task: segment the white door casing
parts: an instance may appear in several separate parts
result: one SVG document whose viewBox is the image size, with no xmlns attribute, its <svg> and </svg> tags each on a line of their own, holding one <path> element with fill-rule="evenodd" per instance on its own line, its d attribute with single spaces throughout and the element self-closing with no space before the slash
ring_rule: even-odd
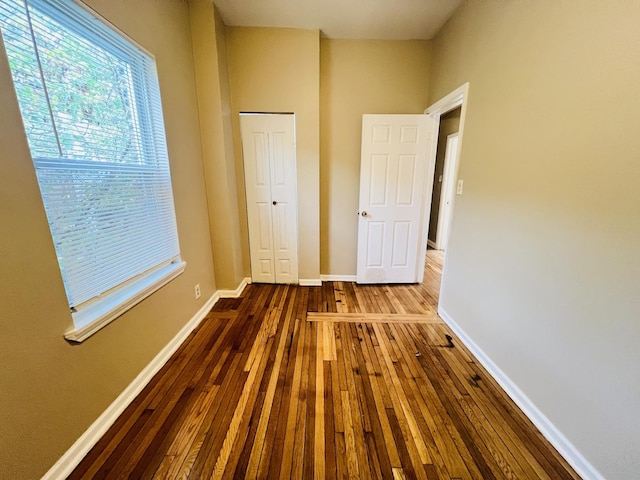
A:
<svg viewBox="0 0 640 480">
<path fill-rule="evenodd" d="M 459 135 L 458 133 L 454 133 L 447 136 L 443 174 L 442 186 L 440 198 L 436 236 L 436 249 L 446 249 L 449 234 L 450 218 L 452 204 L 455 187 L 455 174 Z"/>
<path fill-rule="evenodd" d="M 291 114 L 241 114 L 240 119 L 244 163 L 252 281 L 259 283 L 298 283 L 298 266 L 297 189 L 295 136 L 295 116 Z"/>
<path fill-rule="evenodd" d="M 448 94 L 424 110 L 424 113 L 434 119 L 435 123 L 435 129 L 439 128 L 440 120 L 441 116 L 449 112 L 458 107 L 461 107 L 460 119 L 458 133 L 458 146 L 453 175 L 457 180 L 464 135 L 464 131 L 470 84 L 465 83 Z M 447 266 L 448 248 L 443 266 L 439 299 L 443 298 L 442 292 L 447 284 L 446 278 L 448 270 Z M 449 223 L 447 226 L 450 234 L 455 207 L 455 196 L 452 196 L 450 207 Z M 432 162 L 435 167 L 436 150 L 437 144 L 433 144 L 429 156 L 430 169 Z M 426 248 L 423 252 L 422 262 L 425 262 L 426 252 Z M 424 270 L 422 270 L 422 274 L 419 279 L 421 283 L 423 279 Z"/>
<path fill-rule="evenodd" d="M 434 120 L 426 115 L 363 115 L 358 237 L 357 272 L 357 283 L 412 283 L 420 281 L 419 277 L 421 253 L 426 246 L 426 231 L 423 223 L 425 196 L 428 185 L 427 171 L 433 171 L 427 167 L 427 159 L 434 131 Z"/>
</svg>

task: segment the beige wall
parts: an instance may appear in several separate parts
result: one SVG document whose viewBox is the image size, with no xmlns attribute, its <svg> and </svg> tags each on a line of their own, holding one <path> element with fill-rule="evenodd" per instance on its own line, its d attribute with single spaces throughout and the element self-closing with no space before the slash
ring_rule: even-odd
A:
<svg viewBox="0 0 640 480">
<path fill-rule="evenodd" d="M 321 273 L 335 275 L 356 275 L 357 235 L 357 220 L 360 166 L 361 126 L 363 114 L 383 114 L 422 113 L 427 106 L 427 92 L 429 77 L 430 43 L 425 41 L 321 40 Z"/>
<path fill-rule="evenodd" d="M 468 80 L 470 84 L 459 177 L 464 180 L 464 196 L 457 197 L 445 271 L 442 307 L 510 378 L 604 477 L 611 479 L 636 478 L 640 469 L 640 278 L 640 143 L 638 132 L 640 69 L 640 2 L 567 1 L 506 1 L 466 2 L 434 40 L 430 95 L 431 103 Z"/>
<path fill-rule="evenodd" d="M 436 155 L 436 162 L 434 171 L 431 210 L 429 221 L 429 229 L 428 236 L 429 240 L 435 242 L 437 235 L 437 225 L 439 216 L 440 198 L 442 191 L 442 183 L 439 177 L 444 174 L 444 168 L 447 140 L 448 136 L 459 131 L 459 127 L 461 111 L 461 107 L 459 107 L 441 116 L 438 137 L 438 141 Z"/>
<path fill-rule="evenodd" d="M 62 334 L 72 323 L 13 88 L 4 48 L 0 47 L 0 245 L 0 412 L 0 479 L 34 479 L 44 474 L 198 310 L 215 290 L 202 166 L 188 9 L 185 3 L 150 0 L 137 0 L 134 15 L 127 0 L 91 0 L 92 6 L 156 56 L 164 111 L 181 250 L 188 267 L 183 274 L 83 343 L 73 346 L 64 341 Z M 202 298 L 194 301 L 193 286 L 200 282 Z"/>
<path fill-rule="evenodd" d="M 234 140 L 237 167 L 240 210 L 246 212 L 241 140 L 239 125 L 239 112 L 294 112 L 296 117 L 298 197 L 299 261 L 299 279 L 319 279 L 319 184 L 319 47 L 319 30 L 232 27 L 227 29 L 227 46 L 233 110 Z M 246 271 L 249 272 L 249 259 L 246 214 L 242 216 L 243 250 Z"/>
<path fill-rule="evenodd" d="M 217 287 L 224 289 L 235 289 L 246 274 L 243 258 L 237 183 L 231 121 L 231 106 L 226 47 L 226 29 L 210 0 L 194 0 L 189 5 L 199 117 L 202 134 L 201 138 L 207 194 L 210 230 Z"/>
</svg>

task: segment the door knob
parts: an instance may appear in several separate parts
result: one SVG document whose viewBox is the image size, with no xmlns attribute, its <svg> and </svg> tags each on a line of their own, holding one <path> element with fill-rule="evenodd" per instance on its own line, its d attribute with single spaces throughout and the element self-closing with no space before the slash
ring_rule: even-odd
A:
<svg viewBox="0 0 640 480">
<path fill-rule="evenodd" d="M 368 215 L 369 214 L 365 211 L 362 211 L 361 214 L 363 217 L 367 217 Z"/>
<path fill-rule="evenodd" d="M 272 203 L 274 206 L 277 205 L 277 201 L 273 201 Z"/>
</svg>

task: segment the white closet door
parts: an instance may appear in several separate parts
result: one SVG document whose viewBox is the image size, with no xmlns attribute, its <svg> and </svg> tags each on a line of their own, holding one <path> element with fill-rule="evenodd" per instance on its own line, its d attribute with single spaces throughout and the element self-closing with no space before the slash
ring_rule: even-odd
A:
<svg viewBox="0 0 640 480">
<path fill-rule="evenodd" d="M 267 283 L 298 283 L 297 181 L 296 172 L 295 129 L 295 115 L 261 114 L 242 114 L 240 118 L 245 172 L 245 180 L 249 229 L 252 281 Z"/>
</svg>

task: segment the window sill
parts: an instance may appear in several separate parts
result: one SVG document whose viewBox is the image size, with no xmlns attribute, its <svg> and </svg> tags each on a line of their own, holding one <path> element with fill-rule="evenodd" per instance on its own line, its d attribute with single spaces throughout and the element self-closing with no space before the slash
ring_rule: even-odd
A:
<svg viewBox="0 0 640 480">
<path fill-rule="evenodd" d="M 166 284 L 184 272 L 186 266 L 185 262 L 169 264 L 137 280 L 107 296 L 94 302 L 80 311 L 72 313 L 74 327 L 64 333 L 64 337 L 71 342 L 81 342 L 89 337 Z"/>
</svg>

